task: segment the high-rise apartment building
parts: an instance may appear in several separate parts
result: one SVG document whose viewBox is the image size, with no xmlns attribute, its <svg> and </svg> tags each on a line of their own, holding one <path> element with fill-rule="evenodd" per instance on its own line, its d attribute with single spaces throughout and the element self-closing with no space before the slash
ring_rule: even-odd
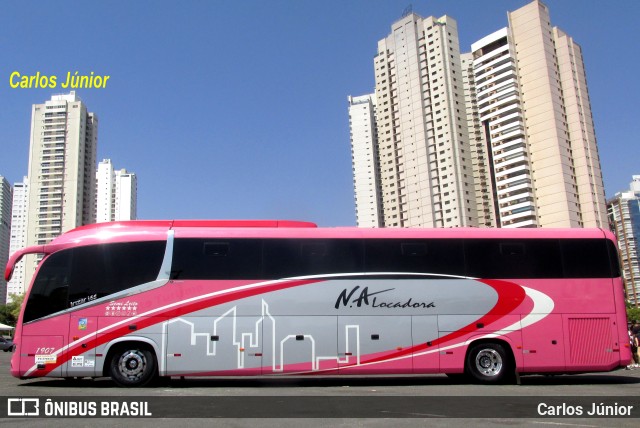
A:
<svg viewBox="0 0 640 428">
<path fill-rule="evenodd" d="M 110 159 L 106 159 L 99 163 L 96 175 L 97 190 L 96 191 L 96 222 L 104 222 L 126 220 L 133 220 L 137 218 L 137 178 L 134 173 L 128 172 L 124 169 L 119 170 L 115 170 Z"/>
<path fill-rule="evenodd" d="M 614 198 L 610 199 L 607 204 L 610 227 L 617 236 L 623 275 L 628 300 L 636 306 L 640 306 L 640 260 L 638 256 L 640 241 L 640 175 L 635 175 L 628 191 L 617 193 Z"/>
<path fill-rule="evenodd" d="M 98 127 L 98 120 L 95 114 L 87 111 L 86 106 L 72 90 L 70 94 L 56 95 L 43 104 L 32 105 L 32 113 L 28 176 L 29 180 L 29 194 L 27 228 L 27 245 L 43 245 L 66 231 L 95 221 L 95 175 Z M 27 256 L 25 275 L 30 278 L 36 268 L 36 257 Z"/>
<path fill-rule="evenodd" d="M 377 108 L 377 135 L 384 227 L 440 227 L 477 226 L 476 202 L 463 87 L 463 78 L 456 21 L 447 16 L 423 18 L 411 12 L 393 24 L 391 34 L 378 42 L 377 54 L 374 59 Z"/>
<path fill-rule="evenodd" d="M 379 42 L 375 63 L 379 179 L 378 187 L 382 196 L 383 226 L 416 226 L 439 227 L 471 226 L 488 227 L 603 227 L 607 222 L 603 182 L 581 50 L 571 37 L 551 25 L 548 7 L 535 0 L 508 15 L 508 26 L 473 43 L 470 54 L 461 54 L 458 47 L 457 24 L 451 17 L 424 18 L 411 13 L 393 24 L 391 35 Z"/>
<path fill-rule="evenodd" d="M 8 181 L 2 176 L 0 176 L 0 266 L 6 266 L 9 256 L 10 237 L 11 225 L 12 191 L 12 189 Z M 0 278 L 0 304 L 4 304 L 6 302 L 7 288 L 7 283 L 2 275 Z"/>
<path fill-rule="evenodd" d="M 485 131 L 480 120 L 479 109 L 476 94 L 476 85 L 473 64 L 473 54 L 464 52 L 461 56 L 465 102 L 467 113 L 467 125 L 472 162 L 472 171 L 476 201 L 476 210 L 479 227 L 496 227 L 497 209 L 491 185 L 491 175 L 492 169 L 490 163 L 489 148 L 486 142 Z"/>
<path fill-rule="evenodd" d="M 486 37 L 472 46 L 473 54 L 473 76 L 475 87 L 473 102 L 478 106 L 473 118 L 478 118 L 487 149 L 478 153 L 488 167 L 488 174 L 482 177 L 482 185 L 486 190 L 490 202 L 494 207 L 493 213 L 497 225 L 504 227 L 524 227 L 537 226 L 530 162 L 527 152 L 525 130 L 516 70 L 516 59 L 510 55 L 509 45 L 507 41 L 507 28 Z"/>
<path fill-rule="evenodd" d="M 491 176 L 484 186 L 490 191 L 496 208 L 496 224 L 502 227 L 601 227 L 606 224 L 606 209 L 602 177 L 581 51 L 579 46 L 560 30 L 551 26 L 548 8 L 538 0 L 508 14 L 509 27 L 495 32 L 472 45 L 474 81 L 478 113 L 489 149 L 485 161 L 490 166 Z"/>
<path fill-rule="evenodd" d="M 24 177 L 22 182 L 15 183 L 13 187 L 13 193 L 9 255 L 13 254 L 16 251 L 27 246 L 26 239 L 27 239 L 28 193 L 28 178 Z M 13 274 L 11 279 L 7 285 L 7 301 L 10 301 L 13 294 L 20 294 L 24 292 L 25 276 L 25 259 L 21 259 L 14 268 Z"/>
<path fill-rule="evenodd" d="M 380 193 L 378 185 L 379 178 L 378 151 L 375 114 L 376 103 L 375 94 L 356 97 L 348 97 L 349 105 L 349 116 L 351 135 L 351 145 L 355 200 L 356 204 L 356 218 L 358 227 L 379 227 L 383 225 Z"/>
</svg>

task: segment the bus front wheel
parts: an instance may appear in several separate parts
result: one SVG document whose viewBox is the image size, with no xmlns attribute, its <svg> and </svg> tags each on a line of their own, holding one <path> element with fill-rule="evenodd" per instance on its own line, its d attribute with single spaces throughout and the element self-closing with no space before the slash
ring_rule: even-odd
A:
<svg viewBox="0 0 640 428">
<path fill-rule="evenodd" d="M 109 368 L 110 375 L 112 379 L 118 386 L 125 387 L 140 387 L 145 385 L 151 381 L 156 375 L 156 361 L 155 354 L 151 351 L 142 347 L 134 344 L 118 348 L 111 356 Z"/>
<path fill-rule="evenodd" d="M 467 372 L 476 380 L 483 383 L 500 383 L 506 381 L 512 373 L 513 369 L 511 359 L 504 346 L 498 343 L 480 343 L 471 347 L 467 355 L 466 366 Z"/>
</svg>

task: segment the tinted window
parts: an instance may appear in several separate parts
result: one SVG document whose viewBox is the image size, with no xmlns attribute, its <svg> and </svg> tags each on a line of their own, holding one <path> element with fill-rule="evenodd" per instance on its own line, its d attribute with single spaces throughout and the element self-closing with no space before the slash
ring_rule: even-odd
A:
<svg viewBox="0 0 640 428">
<path fill-rule="evenodd" d="M 358 240 L 343 239 L 327 240 L 305 240 L 284 239 L 280 240 L 266 240 L 264 244 L 264 255 L 265 277 L 270 278 L 284 278 L 289 277 L 341 273 L 355 273 L 362 272 L 363 259 L 362 250 L 362 242 Z"/>
<path fill-rule="evenodd" d="M 458 240 L 367 240 L 365 244 L 365 272 L 396 273 L 426 273 L 464 276 L 464 258 L 462 241 Z"/>
<path fill-rule="evenodd" d="M 223 240 L 191 239 L 176 239 L 174 245 L 174 251 L 171 275 L 171 279 L 259 279 L 262 275 L 262 256 L 261 241 L 252 239 Z"/>
<path fill-rule="evenodd" d="M 558 240 L 467 240 L 465 244 L 465 255 L 467 266 L 467 275 L 472 277 L 485 278 L 561 278 L 563 275 L 559 244 Z"/>
<path fill-rule="evenodd" d="M 53 254 L 44 259 L 32 286 L 25 309 L 23 321 L 28 322 L 41 317 L 66 309 L 68 302 L 68 294 L 71 270 L 72 250 L 65 250 Z"/>
<path fill-rule="evenodd" d="M 69 298 L 70 306 L 86 303 L 87 299 L 91 300 L 115 293 L 138 285 L 153 281 L 158 277 L 166 245 L 165 241 L 157 241 L 153 242 L 133 242 L 81 247 L 73 249 L 73 265 Z"/>
<path fill-rule="evenodd" d="M 26 322 L 124 290 L 131 287 L 155 280 L 158 276 L 165 250 L 166 242 L 158 241 L 156 242 L 138 242 L 79 247 L 55 253 L 43 260 L 30 293 L 25 311 L 24 322 Z"/>
<path fill-rule="evenodd" d="M 588 240 L 566 240 L 561 242 L 563 259 L 564 276 L 568 278 L 600 278 L 611 277 L 611 263 L 607 246 L 607 240 L 597 239 L 592 239 Z"/>
</svg>

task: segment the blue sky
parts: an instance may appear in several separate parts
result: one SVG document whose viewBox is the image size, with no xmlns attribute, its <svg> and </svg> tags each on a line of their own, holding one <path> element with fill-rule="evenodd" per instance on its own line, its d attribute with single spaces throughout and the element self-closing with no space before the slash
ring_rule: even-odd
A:
<svg viewBox="0 0 640 428">
<path fill-rule="evenodd" d="M 378 43 L 408 6 L 408 1 L 375 0 L 125 1 L 63 1 L 3 2 L 0 28 L 0 173 L 13 184 L 27 174 L 31 105 L 43 102 L 64 89 L 12 89 L 9 84 L 10 73 L 56 75 L 60 81 L 68 73 L 111 75 L 105 89 L 78 89 L 77 93 L 100 120 L 98 159 L 110 158 L 117 168 L 125 168 L 138 174 L 138 215 L 144 219 L 175 218 L 270 218 L 311 220 L 323 226 L 355 226 L 347 102 L 347 97 L 374 91 L 373 57 Z M 638 55 L 640 3 L 634 0 L 604 2 L 593 0 L 547 0 L 553 25 L 560 27 L 582 46 L 607 196 L 626 189 L 633 174 L 640 174 Z M 457 20 L 462 52 L 469 51 L 471 43 L 507 25 L 507 13 L 527 4 L 529 0 L 432 0 L 412 2 L 413 11 L 423 16 L 449 15 Z"/>
</svg>

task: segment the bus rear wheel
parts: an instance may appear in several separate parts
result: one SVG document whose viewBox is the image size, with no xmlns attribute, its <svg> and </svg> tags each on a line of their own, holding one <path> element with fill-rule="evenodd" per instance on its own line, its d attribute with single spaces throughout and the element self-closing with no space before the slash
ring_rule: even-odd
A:
<svg viewBox="0 0 640 428">
<path fill-rule="evenodd" d="M 471 347 L 467 355 L 466 364 L 466 371 L 476 380 L 483 383 L 502 383 L 509 379 L 514 369 L 511 359 L 504 346 L 498 343 L 480 343 Z"/>
<path fill-rule="evenodd" d="M 118 386 L 125 387 L 140 387 L 149 383 L 156 375 L 156 361 L 155 354 L 147 349 L 134 344 L 118 348 L 111 356 L 109 367 L 109 372 L 112 379 Z"/>
</svg>

